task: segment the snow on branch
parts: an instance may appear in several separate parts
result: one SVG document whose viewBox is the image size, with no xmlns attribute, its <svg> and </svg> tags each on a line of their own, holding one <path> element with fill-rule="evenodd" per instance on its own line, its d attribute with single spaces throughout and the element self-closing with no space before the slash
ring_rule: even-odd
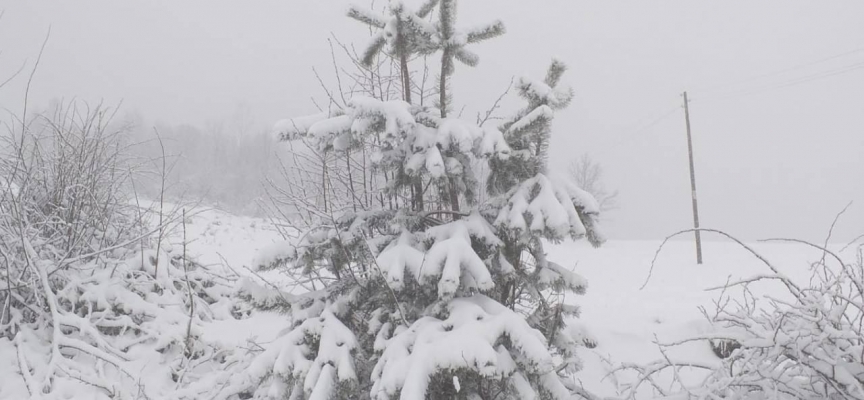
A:
<svg viewBox="0 0 864 400">
<path fill-rule="evenodd" d="M 486 40 L 502 35 L 507 32 L 502 21 L 498 20 L 483 26 L 468 30 L 465 34 L 467 43 L 474 43 Z"/>
<path fill-rule="evenodd" d="M 374 12 L 365 8 L 351 4 L 347 13 L 349 17 L 366 24 L 378 28 L 383 28 L 387 25 L 387 20 Z"/>
<path fill-rule="evenodd" d="M 413 281 L 421 284 L 437 281 L 439 299 L 451 299 L 458 291 L 469 292 L 475 290 L 486 291 L 494 286 L 487 266 L 471 246 L 472 236 L 494 247 L 501 245 L 488 223 L 479 216 L 475 214 L 466 218 L 431 228 L 422 236 L 432 244 L 426 249 L 421 240 L 407 232 L 403 232 L 399 239 L 394 241 L 378 255 L 377 261 L 388 284 L 395 290 L 399 291 L 405 287 L 404 274 L 407 269 Z"/>
<path fill-rule="evenodd" d="M 329 118 L 329 114 L 325 112 L 302 117 L 281 120 L 274 124 L 273 129 L 274 133 L 280 141 L 285 141 L 294 140 L 306 135 L 313 124 L 323 120 Z"/>
<path fill-rule="evenodd" d="M 495 225 L 502 228 L 514 230 L 523 234 L 527 232 L 537 232 L 552 240 L 561 240 L 566 237 L 579 238 L 586 234 L 586 229 L 581 219 L 575 203 L 569 192 L 562 190 L 544 175 L 539 175 L 525 181 L 515 188 L 505 197 L 509 199 L 505 206 L 501 208 L 495 221 Z"/>
<path fill-rule="evenodd" d="M 573 93 L 569 87 L 561 85 L 551 86 L 545 82 L 525 77 L 520 77 L 516 83 L 516 87 L 522 97 L 523 97 L 531 103 L 541 105 L 546 105 L 555 109 L 561 109 L 567 106 L 572 99 Z"/>
<path fill-rule="evenodd" d="M 429 382 L 438 371 L 451 371 L 466 370 L 488 379 L 504 380 L 509 388 L 525 398 L 537 398 L 541 392 L 557 394 L 555 399 L 569 399 L 570 394 L 554 372 L 553 358 L 547 349 L 544 336 L 529 326 L 520 315 L 483 295 L 453 299 L 447 306 L 448 318 L 425 317 L 416 321 L 407 329 L 396 334 L 387 341 L 386 347 L 372 373 L 374 382 L 371 392 L 374 399 L 384 400 L 398 397 L 404 399 L 417 399 L 426 397 Z M 530 383 L 525 374 L 540 376 L 536 383 Z"/>
</svg>

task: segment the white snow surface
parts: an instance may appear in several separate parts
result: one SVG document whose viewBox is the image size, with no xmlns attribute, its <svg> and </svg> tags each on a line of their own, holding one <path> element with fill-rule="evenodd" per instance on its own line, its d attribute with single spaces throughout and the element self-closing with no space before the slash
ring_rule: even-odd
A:
<svg viewBox="0 0 864 400">
<path fill-rule="evenodd" d="M 608 375 L 609 367 L 622 363 L 645 363 L 662 358 L 654 341 L 669 342 L 689 336 L 710 333 L 710 328 L 697 307 L 702 306 L 712 310 L 712 301 L 720 294 L 704 289 L 722 285 L 729 279 L 744 278 L 767 272 L 765 267 L 744 249 L 731 242 L 708 241 L 703 243 L 705 264 L 696 266 L 693 241 L 672 241 L 660 252 L 650 282 L 641 290 L 659 243 L 655 241 L 610 241 L 595 250 L 586 241 L 566 242 L 547 246 L 548 260 L 576 273 L 573 284 L 584 284 L 578 276 L 584 277 L 589 285 L 585 296 L 568 296 L 566 302 L 580 306 L 578 336 L 597 341 L 595 349 L 582 348 L 583 368 L 576 376 L 585 388 L 599 395 L 616 395 L 616 381 L 626 381 L 627 376 Z M 287 250 L 282 241 L 272 224 L 264 219 L 236 216 L 216 210 L 188 211 L 187 236 L 191 241 L 188 252 L 198 255 L 203 264 L 220 265 L 227 264 L 239 274 L 258 279 L 247 267 L 253 268 L 260 250 L 269 247 L 274 255 Z M 202 328 L 204 339 L 245 347 L 251 338 L 262 343 L 274 340 L 282 330 L 290 326 L 289 318 L 271 313 L 255 312 L 250 319 L 205 322 Z M 785 275 L 806 281 L 810 274 L 808 262 L 819 258 L 821 253 L 796 244 L 780 243 L 758 243 L 751 246 L 774 263 Z M 27 390 L 16 362 L 17 357 L 14 344 L 5 338 L 0 340 L 0 399 L 27 399 Z M 669 356 L 707 363 L 719 362 L 707 343 L 694 342 L 669 349 Z M 81 386 L 58 388 L 58 398 L 97 398 L 92 390 Z M 333 368 L 318 364 L 319 372 L 337 380 L 352 375 L 351 366 L 338 364 Z M 446 243 L 448 237 L 466 233 L 460 229 L 477 230 L 486 228 L 476 224 L 469 224 L 459 229 L 441 233 L 436 244 Z M 751 287 L 758 293 L 782 296 L 783 290 L 767 282 Z M 404 260 L 405 269 L 413 274 L 422 262 L 422 253 Z M 484 353 L 475 355 L 499 363 L 509 362 L 500 349 L 495 349 L 498 354 Z M 350 343 L 344 333 L 337 330 L 332 332 L 335 343 Z M 475 300 L 463 300 L 467 310 L 477 308 Z M 387 275 L 392 284 L 400 278 L 395 270 Z M 278 274 L 270 272 L 267 279 L 280 284 Z M 400 245 L 411 246 L 410 241 L 400 241 Z M 344 351 L 340 345 L 333 351 Z M 332 354 L 333 359 L 345 358 Z"/>
</svg>

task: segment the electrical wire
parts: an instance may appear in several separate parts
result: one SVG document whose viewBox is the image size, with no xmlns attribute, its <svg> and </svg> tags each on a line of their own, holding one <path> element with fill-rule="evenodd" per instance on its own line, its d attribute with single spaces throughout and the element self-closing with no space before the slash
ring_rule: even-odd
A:
<svg viewBox="0 0 864 400">
<path fill-rule="evenodd" d="M 840 67 L 796 77 L 778 82 L 739 88 L 730 92 L 719 92 L 712 89 L 733 87 L 743 84 L 777 76 L 858 53 L 864 53 L 864 47 L 862 47 L 778 70 L 753 76 L 746 78 L 712 86 L 696 91 L 697 95 L 695 100 L 699 101 L 736 98 L 785 88 L 849 73 L 864 69 L 864 60 L 857 60 L 851 64 Z M 622 134 L 620 138 L 611 144 L 596 151 L 589 151 L 593 155 L 599 155 L 615 149 L 627 143 L 643 138 L 644 136 L 633 136 L 656 125 L 669 117 L 682 107 L 679 105 L 664 112 L 646 124 Z M 691 92 L 690 102 L 694 100 Z M 702 96 L 705 92 L 708 96 Z"/>
<path fill-rule="evenodd" d="M 696 90 L 697 92 L 706 93 L 715 92 L 719 89 L 723 89 L 758 80 L 773 77 L 804 68 L 840 58 L 853 54 L 860 53 L 864 53 L 864 47 L 840 53 L 815 60 L 774 71 L 720 84 L 717 84 Z"/>
<path fill-rule="evenodd" d="M 664 112 L 648 123 L 634 130 L 627 131 L 626 133 L 622 134 L 622 137 L 611 144 L 597 151 L 589 151 L 589 154 L 596 155 L 602 154 L 614 149 L 630 141 L 639 139 L 645 136 L 632 137 L 633 136 L 650 128 L 656 125 L 675 113 L 682 106 L 678 105 Z"/>
<path fill-rule="evenodd" d="M 759 87 L 752 87 L 724 93 L 712 96 L 710 95 L 698 98 L 701 101 L 705 100 L 726 99 L 735 98 L 784 88 L 840 75 L 864 69 L 864 61 L 862 61 L 834 69 L 820 72 L 766 85 Z"/>
</svg>

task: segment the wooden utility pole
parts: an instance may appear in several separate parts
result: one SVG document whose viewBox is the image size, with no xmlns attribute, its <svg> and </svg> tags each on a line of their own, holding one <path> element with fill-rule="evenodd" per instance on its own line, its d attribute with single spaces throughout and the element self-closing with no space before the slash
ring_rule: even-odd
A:
<svg viewBox="0 0 864 400">
<path fill-rule="evenodd" d="M 702 264 L 702 256 L 701 235 L 699 229 L 699 223 L 696 184 L 694 166 L 694 160 L 691 133 L 687 92 L 685 91 L 683 94 L 688 147 L 689 159 L 689 166 L 691 187 L 693 216 L 695 233 L 697 264 Z"/>
</svg>

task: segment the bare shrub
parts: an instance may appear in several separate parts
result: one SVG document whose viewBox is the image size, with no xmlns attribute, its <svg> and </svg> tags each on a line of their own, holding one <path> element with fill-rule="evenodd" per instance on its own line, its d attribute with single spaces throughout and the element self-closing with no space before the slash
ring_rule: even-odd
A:
<svg viewBox="0 0 864 400">
<path fill-rule="evenodd" d="M 712 315 L 705 314 L 715 326 L 717 333 L 692 337 L 673 343 L 660 343 L 661 349 L 695 341 L 708 341 L 723 360 L 717 364 L 703 364 L 668 357 L 646 365 L 624 365 L 614 371 L 636 371 L 637 378 L 627 391 L 627 398 L 636 398 L 641 386 L 648 384 L 658 395 L 697 399 L 864 399 L 864 333 L 861 326 L 864 321 L 864 247 L 857 247 L 851 261 L 823 246 L 792 239 L 775 239 L 820 249 L 823 257 L 811 264 L 812 276 L 808 282 L 799 282 L 789 277 L 769 261 L 741 242 L 720 231 L 706 230 L 716 232 L 733 239 L 759 258 L 769 271 L 712 289 L 722 291 Z M 754 283 L 768 281 L 779 282 L 784 289 L 783 296 L 756 295 L 749 289 Z M 679 372 L 687 369 L 700 369 L 707 372 L 701 380 L 683 380 Z M 672 388 L 657 383 L 662 373 L 671 373 Z M 726 291 L 731 288 L 743 289 L 744 298 L 733 299 Z"/>
<path fill-rule="evenodd" d="M 0 201 L 0 341 L 12 341 L 18 353 L 16 362 L 30 395 L 36 397 L 73 385 L 114 398 L 153 397 L 167 388 L 142 385 L 137 357 L 162 357 L 150 374 L 168 377 L 178 384 L 175 390 L 196 379 L 195 369 L 210 367 L 203 362 L 213 357 L 218 349 L 199 341 L 199 323 L 229 311 L 229 307 L 216 307 L 228 294 L 227 286 L 199 265 L 185 259 L 179 250 L 150 250 L 147 238 L 174 220 L 170 218 L 162 225 L 152 228 L 145 219 L 151 210 L 141 210 L 132 199 L 132 179 L 140 169 L 129 153 L 122 127 L 111 125 L 113 110 L 100 105 L 92 107 L 82 103 L 67 103 L 15 126 L 0 136 Z"/>
</svg>

